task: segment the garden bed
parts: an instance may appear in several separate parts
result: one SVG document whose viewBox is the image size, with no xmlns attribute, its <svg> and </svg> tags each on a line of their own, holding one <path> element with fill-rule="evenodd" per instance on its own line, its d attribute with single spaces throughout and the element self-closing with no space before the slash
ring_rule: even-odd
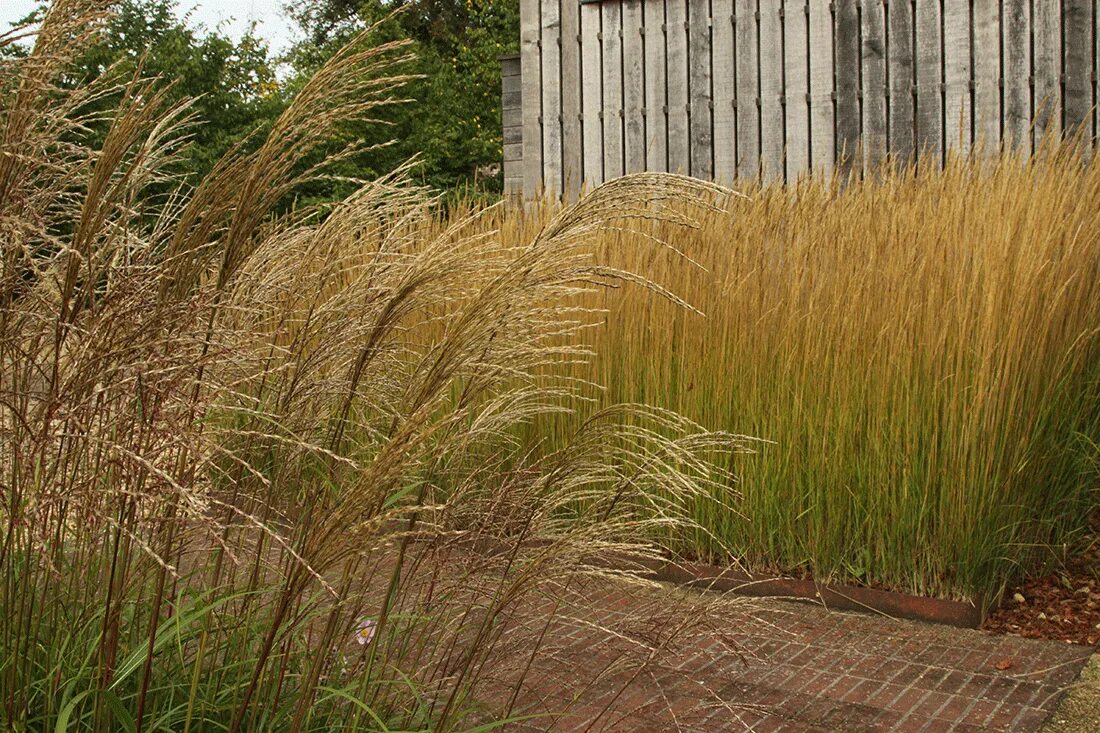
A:
<svg viewBox="0 0 1100 733">
<path fill-rule="evenodd" d="M 1094 512 L 1090 535 L 1079 552 L 1072 553 L 1055 571 L 1028 579 L 1011 587 L 1004 595 L 1000 606 L 991 612 L 981 628 L 988 631 L 1031 638 L 1042 638 L 1092 646 L 1097 646 L 1100 641 L 1100 512 Z"/>
</svg>

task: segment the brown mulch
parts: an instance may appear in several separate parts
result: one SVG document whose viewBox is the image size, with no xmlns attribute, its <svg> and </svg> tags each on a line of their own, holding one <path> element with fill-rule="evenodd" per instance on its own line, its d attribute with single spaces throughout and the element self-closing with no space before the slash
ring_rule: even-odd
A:
<svg viewBox="0 0 1100 733">
<path fill-rule="evenodd" d="M 1007 590 L 1000 607 L 993 611 L 981 628 L 986 631 L 1037 639 L 1047 639 L 1091 646 L 1100 645 L 1100 510 L 1092 516 L 1090 536 L 1085 539 L 1082 551 L 1075 553 L 1059 568 L 1047 575 L 1029 579 Z"/>
</svg>

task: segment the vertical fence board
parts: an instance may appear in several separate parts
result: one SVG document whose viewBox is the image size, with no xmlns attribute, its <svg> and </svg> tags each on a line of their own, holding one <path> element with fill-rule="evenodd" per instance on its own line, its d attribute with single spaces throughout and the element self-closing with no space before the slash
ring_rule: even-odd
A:
<svg viewBox="0 0 1100 733">
<path fill-rule="evenodd" d="M 866 175 L 885 157 L 888 147 L 887 109 L 886 28 L 886 16 L 885 7 L 881 0 L 863 2 L 861 16 L 862 31 L 861 46 L 862 82 L 861 89 L 862 104 L 863 156 L 863 170 Z"/>
<path fill-rule="evenodd" d="M 830 0 L 810 0 L 809 11 L 810 140 L 813 170 L 828 174 L 832 170 L 835 158 L 834 117 L 833 50 L 833 28 L 831 4 Z"/>
<path fill-rule="evenodd" d="M 889 100 L 889 146 L 891 154 L 898 163 L 904 165 L 913 158 L 915 149 L 915 105 L 914 101 L 915 77 L 915 53 L 913 45 L 913 19 L 912 6 L 909 0 L 901 0 L 889 4 L 888 53 Z"/>
<path fill-rule="evenodd" d="M 668 133 L 667 118 L 665 4 L 664 0 L 645 0 L 643 7 L 644 22 L 646 30 L 644 41 L 645 48 L 646 130 L 646 153 L 647 171 L 668 171 L 667 137 Z"/>
<path fill-rule="evenodd" d="M 1082 124 L 1090 122 L 1093 92 L 1089 79 L 1094 72 L 1093 41 L 1092 35 L 1093 11 L 1090 0 L 1065 0 L 1064 73 L 1064 126 L 1068 134 L 1075 134 Z"/>
<path fill-rule="evenodd" d="M 941 22 L 939 0 L 917 0 L 915 17 L 916 37 L 916 138 L 918 158 L 929 156 L 942 156 L 943 142 L 943 122 L 941 55 Z"/>
<path fill-rule="evenodd" d="M 944 58 L 944 120 L 945 128 L 944 139 L 947 146 L 957 148 L 962 152 L 970 151 L 971 143 L 971 40 L 970 13 L 968 3 L 948 0 L 943 6 Z"/>
<path fill-rule="evenodd" d="M 603 169 L 603 138 L 601 114 L 602 96 L 602 52 L 600 38 L 601 15 L 599 4 L 581 4 L 580 11 L 582 46 L 582 94 L 584 181 L 588 187 L 596 186 L 604 180 Z"/>
<path fill-rule="evenodd" d="M 625 136 L 624 140 L 626 169 L 628 173 L 641 172 L 646 169 L 645 127 L 644 111 L 645 107 L 644 66 L 645 57 L 643 44 L 642 21 L 642 4 L 637 0 L 629 0 L 622 5 L 623 45 L 623 78 L 625 121 L 624 126 Z"/>
<path fill-rule="evenodd" d="M 689 92 L 687 30 L 687 0 L 666 0 L 666 31 L 668 110 L 668 146 L 669 168 L 670 172 L 688 173 L 690 169 L 689 132 Z"/>
<path fill-rule="evenodd" d="M 784 87 L 786 130 L 786 181 L 794 182 L 810 168 L 810 143 L 809 64 L 807 43 L 808 35 L 808 7 L 805 0 L 785 0 L 783 13 Z"/>
<path fill-rule="evenodd" d="M 736 175 L 736 120 L 734 112 L 734 102 L 736 95 L 736 84 L 734 51 L 733 0 L 713 0 L 712 5 L 713 120 L 714 176 L 717 181 L 731 183 Z"/>
<path fill-rule="evenodd" d="M 860 146 L 861 116 L 859 98 L 860 55 L 859 40 L 860 32 L 857 0 L 838 0 L 835 4 L 835 21 L 834 52 L 836 83 L 836 138 L 838 162 L 846 176 L 851 170 Z"/>
<path fill-rule="evenodd" d="M 522 195 L 524 170 L 522 147 L 522 88 L 519 56 L 501 58 L 502 80 L 501 86 L 502 98 L 502 126 L 504 195 L 509 198 Z"/>
<path fill-rule="evenodd" d="M 560 9 L 559 0 L 541 0 L 541 81 L 543 152 L 542 184 L 546 195 L 556 198 L 562 194 L 563 163 L 562 158 L 563 148 L 561 118 L 561 59 L 559 51 L 560 39 Z"/>
<path fill-rule="evenodd" d="M 713 133 L 711 77 L 711 31 L 710 0 L 688 0 L 689 86 L 690 171 L 693 176 L 708 179 L 713 179 Z"/>
<path fill-rule="evenodd" d="M 737 100 L 736 114 L 737 128 L 737 176 L 747 178 L 759 177 L 760 153 L 759 67 L 758 62 L 759 38 L 756 17 L 756 0 L 735 0 L 735 21 Z"/>
<path fill-rule="evenodd" d="M 1047 132 L 1055 133 L 1061 129 L 1061 40 L 1062 31 L 1060 2 L 1034 2 L 1033 7 L 1033 53 L 1032 66 L 1034 81 L 1032 118 L 1034 126 L 1033 147 L 1037 146 Z"/>
<path fill-rule="evenodd" d="M 621 3 L 617 0 L 605 0 L 599 4 L 602 15 L 603 91 L 603 125 L 604 179 L 608 180 L 622 176 L 624 172 L 623 149 L 623 101 L 621 33 L 622 26 Z"/>
<path fill-rule="evenodd" d="M 1002 14 L 1002 55 L 1004 79 L 1003 106 L 1003 135 L 1005 143 L 1015 148 L 1031 146 L 1028 137 L 1031 105 L 1030 75 L 1031 71 L 1030 52 L 1030 24 L 1028 0 L 1004 0 Z"/>
<path fill-rule="evenodd" d="M 759 42 L 761 138 L 761 158 L 764 182 L 783 180 L 785 164 L 784 159 L 785 147 L 783 93 L 783 49 L 782 0 L 759 0 Z"/>
<path fill-rule="evenodd" d="M 541 28 L 540 5 L 537 1 L 521 3 L 521 70 L 523 134 L 524 190 L 526 197 L 536 197 L 542 194 L 542 172 L 541 86 L 540 33 Z"/>
<path fill-rule="evenodd" d="M 561 36 L 562 40 L 561 55 L 562 60 L 561 77 L 562 93 L 563 187 L 566 198 L 574 201 L 579 194 L 583 177 L 583 145 L 581 128 L 582 98 L 580 47 L 580 4 L 569 0 L 561 0 Z"/>
<path fill-rule="evenodd" d="M 973 11 L 974 33 L 974 88 L 975 144 L 982 144 L 987 155 L 993 155 L 999 147 L 1001 126 L 1000 49 L 1000 8 L 998 0 L 974 0 Z"/>
<path fill-rule="evenodd" d="M 863 154 L 857 173 L 867 173 L 887 154 L 906 161 L 915 153 L 941 163 L 949 149 L 970 150 L 980 139 L 992 154 L 1003 144 L 1029 153 L 1046 133 L 1100 135 L 1100 7 L 1092 0 L 592 0 L 521 0 L 520 55 L 502 60 L 502 103 L 506 191 L 573 198 L 584 182 L 591 186 L 629 171 L 671 170 L 728 182 L 742 176 L 793 182 L 807 170 L 853 172 L 854 155 Z"/>
</svg>

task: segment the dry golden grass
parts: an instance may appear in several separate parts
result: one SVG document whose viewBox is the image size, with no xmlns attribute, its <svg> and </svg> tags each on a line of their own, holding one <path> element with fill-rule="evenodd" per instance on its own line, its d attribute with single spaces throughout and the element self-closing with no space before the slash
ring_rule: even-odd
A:
<svg viewBox="0 0 1100 733">
<path fill-rule="evenodd" d="M 741 558 L 754 568 L 812 572 L 816 577 L 864 581 L 918 593 L 963 598 L 993 595 L 1009 577 L 1061 554 L 1097 503 L 1096 441 L 1100 432 L 1100 164 L 1086 164 L 1074 145 L 1050 143 L 1032 164 L 1009 155 L 981 163 L 955 157 L 944 170 L 908 170 L 844 187 L 835 181 L 808 180 L 791 189 L 746 190 L 750 198 L 730 200 L 728 212 L 710 212 L 700 231 L 650 230 L 683 253 L 640 247 L 637 234 L 609 231 L 598 240 L 597 261 L 646 273 L 706 315 L 700 316 L 637 291 L 586 296 L 583 306 L 607 309 L 606 323 L 590 337 L 598 358 L 573 370 L 574 376 L 607 386 L 598 403 L 641 402 L 673 409 L 707 426 L 775 441 L 756 455 L 738 462 L 740 514 L 705 502 L 695 507 L 695 517 L 708 532 L 668 538 L 680 550 L 718 560 Z M 542 225 L 551 207 L 498 215 L 505 240 L 521 240 Z M 525 439 L 559 441 L 571 430 L 569 419 L 543 420 Z"/>
<path fill-rule="evenodd" d="M 606 284 L 626 280 L 654 289 L 642 277 L 594 265 L 589 245 L 613 218 L 646 216 L 658 202 L 720 195 L 714 186 L 677 177 L 624 178 L 560 213 L 522 243 L 502 244 L 482 213 L 439 229 L 439 202 L 397 170 L 323 212 L 282 211 L 278 204 L 328 170 L 305 162 L 343 120 L 364 120 L 402 84 L 400 44 L 374 45 L 370 29 L 337 53 L 300 92 L 253 154 L 234 148 L 193 191 L 175 178 L 173 164 L 190 124 L 187 104 L 170 106 L 159 81 L 124 80 L 121 106 L 102 115 L 103 145 L 86 134 L 85 102 L 114 82 L 74 90 L 63 87 L 67 65 L 102 20 L 108 0 L 59 0 L 52 7 L 29 56 L 0 62 L 0 459 L 0 727 L 23 730 L 139 731 L 144 730 L 455 730 L 516 717 L 519 685 L 544 646 L 541 632 L 518 640 L 504 632 L 517 614 L 529 628 L 549 629 L 574 581 L 608 574 L 601 555 L 653 556 L 652 538 L 686 521 L 688 506 L 729 480 L 720 466 L 747 442 L 653 407 L 607 406 L 564 442 L 538 455 L 514 439 L 523 424 L 571 407 L 579 387 L 564 371 L 587 350 L 582 338 L 596 317 L 576 302 Z M 665 610 L 670 622 L 651 646 L 663 645 L 700 615 L 700 601 Z"/>
</svg>

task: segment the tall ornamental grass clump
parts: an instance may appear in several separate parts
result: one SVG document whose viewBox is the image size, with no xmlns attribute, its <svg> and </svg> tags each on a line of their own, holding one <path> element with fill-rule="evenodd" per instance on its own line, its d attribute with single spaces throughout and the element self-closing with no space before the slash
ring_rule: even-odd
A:
<svg viewBox="0 0 1100 733">
<path fill-rule="evenodd" d="M 598 242 L 601 262 L 647 271 L 705 314 L 703 318 L 635 293 L 589 296 L 585 304 L 610 311 L 594 338 L 599 357 L 574 373 L 608 387 L 601 400 L 649 402 L 681 413 L 711 428 L 743 432 L 773 441 L 739 471 L 742 514 L 703 502 L 692 517 L 707 531 L 669 535 L 668 542 L 687 554 L 723 562 L 740 557 L 757 570 L 808 573 L 819 579 L 863 582 L 924 595 L 991 600 L 1006 581 L 1061 555 L 1080 534 L 1098 503 L 1097 445 L 1100 434 L 1100 164 L 1071 143 L 1049 141 L 1029 163 L 1009 152 L 999 157 L 952 157 L 943 171 L 932 168 L 886 171 L 864 181 L 804 180 L 793 186 L 755 189 L 707 218 L 702 229 L 684 235 L 658 225 L 645 234 L 669 239 L 687 257 L 634 247 L 638 233 L 608 232 Z M 520 240 L 554 210 L 551 206 L 527 216 L 508 215 L 502 223 L 509 237 Z M 542 437 L 569 434 L 570 420 L 555 418 L 533 433 Z"/>
<path fill-rule="evenodd" d="M 194 121 L 186 104 L 168 105 L 163 81 L 112 77 L 72 89 L 65 68 L 103 24 L 106 2 L 58 0 L 37 32 L 30 56 L 3 60 L 0 70 L 0 722 L 7 729 L 60 731 L 485 730 L 524 713 L 520 684 L 539 656 L 553 619 L 570 611 L 562 601 L 583 579 L 604 574 L 602 556 L 651 556 L 647 538 L 686 528 L 689 506 L 729 484 L 729 458 L 747 446 L 741 437 L 707 431 L 665 409 L 619 405 L 593 410 L 559 446 L 537 453 L 514 439 L 520 426 L 548 413 L 568 414 L 582 391 L 565 367 L 592 355 L 583 338 L 599 317 L 582 304 L 605 285 L 628 280 L 659 292 L 647 279 L 593 262 L 590 241 L 609 226 L 649 225 L 654 207 L 669 200 L 696 201 L 696 216 L 725 195 L 719 188 L 677 177 L 635 177 L 611 184 L 555 216 L 523 242 L 502 244 L 484 211 L 436 228 L 437 203 L 399 170 L 326 209 L 282 209 L 295 191 L 362 146 L 357 145 L 311 169 L 303 163 L 348 119 L 363 120 L 400 93 L 402 46 L 372 43 L 370 30 L 341 51 L 304 86 L 266 138 L 232 150 L 194 190 L 183 186 L 173 171 Z M 657 613 L 651 638 L 637 641 L 640 659 L 687 623 L 661 623 Z M 104 114 L 86 112 L 117 95 L 121 106 Z M 535 634 L 504 633 L 517 617 Z M 100 146 L 89 146 L 92 129 L 107 129 Z"/>
</svg>

